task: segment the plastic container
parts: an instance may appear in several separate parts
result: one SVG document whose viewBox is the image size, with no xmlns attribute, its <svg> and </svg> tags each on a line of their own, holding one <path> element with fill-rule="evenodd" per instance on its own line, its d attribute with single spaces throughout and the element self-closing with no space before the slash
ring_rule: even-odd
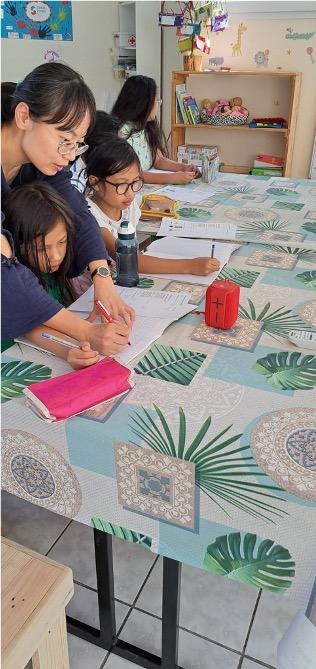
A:
<svg viewBox="0 0 316 669">
<path fill-rule="evenodd" d="M 116 281 L 117 285 L 128 287 L 132 287 L 138 285 L 139 281 L 138 266 L 138 243 L 135 236 L 135 231 L 132 225 L 127 221 L 122 221 L 119 229 L 115 247 L 116 255 L 116 260 L 117 276 Z"/>
</svg>

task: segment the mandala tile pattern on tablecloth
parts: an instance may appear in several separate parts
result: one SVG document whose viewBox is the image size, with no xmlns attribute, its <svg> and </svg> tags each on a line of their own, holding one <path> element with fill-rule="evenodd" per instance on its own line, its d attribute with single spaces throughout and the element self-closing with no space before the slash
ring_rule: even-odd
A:
<svg viewBox="0 0 316 669">
<path fill-rule="evenodd" d="M 99 422 L 104 423 L 107 421 L 113 412 L 121 402 L 125 399 L 126 395 L 121 397 L 117 397 L 113 399 L 107 400 L 91 408 L 80 414 L 80 417 Z"/>
<path fill-rule="evenodd" d="M 316 328 L 316 300 L 312 300 L 312 301 L 304 303 L 301 307 L 299 311 L 299 314 L 306 324 L 311 327 Z"/>
<path fill-rule="evenodd" d="M 193 530 L 195 525 L 195 467 L 193 463 L 156 453 L 148 448 L 137 447 L 121 442 L 116 442 L 115 447 L 118 494 L 118 501 L 123 507 L 135 512 L 149 516 L 159 520 Z"/>
<path fill-rule="evenodd" d="M 45 442 L 31 434 L 21 430 L 7 429 L 2 431 L 2 487 L 9 492 L 62 515 L 73 518 L 79 511 L 81 506 L 81 489 L 78 481 L 73 471 L 60 452 Z"/>
<path fill-rule="evenodd" d="M 178 281 L 172 281 L 167 284 L 163 290 L 177 293 L 182 292 L 186 292 L 191 294 L 191 297 L 188 304 L 193 304 L 198 305 L 204 297 L 206 290 L 206 286 L 194 284 Z"/>
<path fill-rule="evenodd" d="M 290 270 L 294 268 L 297 262 L 297 256 L 293 254 L 289 254 L 285 253 L 260 249 L 254 251 L 248 258 L 246 261 L 246 265 L 255 265 L 265 267 L 269 267 L 273 268 Z"/>
<path fill-rule="evenodd" d="M 224 213 L 227 218 L 240 222 L 243 221 L 251 221 L 270 222 L 278 217 L 277 213 L 267 209 L 252 208 L 250 207 L 248 208 L 230 208 L 226 209 Z"/>
<path fill-rule="evenodd" d="M 228 330 L 223 330 L 207 326 L 204 322 L 197 326 L 191 335 L 191 339 L 197 341 L 202 341 L 211 344 L 224 346 L 232 348 L 237 348 L 243 350 L 252 351 L 260 338 L 262 326 L 262 322 L 240 318 L 239 317 L 234 326 Z"/>
<path fill-rule="evenodd" d="M 306 236 L 304 234 L 284 231 L 280 231 L 266 230 L 267 231 L 259 232 L 260 236 L 260 240 L 266 241 L 285 242 L 302 242 Z"/>
<path fill-rule="evenodd" d="M 316 501 L 316 409 L 306 408 L 291 408 L 287 410 L 281 410 L 270 413 L 259 420 L 252 432 L 250 443 L 251 449 L 257 463 L 278 485 L 297 496 Z"/>
</svg>

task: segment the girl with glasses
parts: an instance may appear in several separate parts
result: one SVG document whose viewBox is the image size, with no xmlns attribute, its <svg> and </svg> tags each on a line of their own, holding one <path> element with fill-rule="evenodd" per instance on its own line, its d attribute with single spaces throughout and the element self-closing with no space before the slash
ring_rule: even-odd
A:
<svg viewBox="0 0 316 669">
<path fill-rule="evenodd" d="M 6 193 L 20 185 L 46 181 L 65 199 L 73 214 L 75 232 L 74 237 L 73 260 L 69 269 L 69 276 L 78 276 L 88 267 L 94 282 L 95 298 L 101 300 L 107 307 L 114 319 L 120 317 L 125 321 L 127 334 L 134 318 L 134 311 L 122 301 L 113 284 L 107 262 L 108 254 L 97 224 L 87 206 L 83 197 L 70 183 L 70 172 L 66 169 L 70 161 L 85 150 L 85 137 L 95 121 L 95 102 L 92 94 L 80 75 L 63 63 L 49 63 L 36 67 L 20 84 L 7 83 L 2 85 L 2 128 L 1 135 L 2 193 Z M 20 263 L 8 263 L 8 257 L 4 254 L 2 258 L 2 339 L 12 338 L 24 334 L 36 325 L 46 323 L 66 334 L 82 340 L 82 324 L 78 318 L 64 310 L 60 304 L 46 293 L 30 270 Z M 106 325 L 93 325 L 89 331 L 89 341 L 94 349 L 105 354 L 108 342 Z M 7 239 L 14 254 L 12 238 L 7 234 Z"/>
<path fill-rule="evenodd" d="M 104 135 L 104 143 L 100 145 L 97 141 L 94 147 L 90 140 L 89 148 L 84 157 L 86 168 L 87 185 L 86 190 L 88 203 L 94 216 L 99 223 L 104 240 L 112 258 L 115 259 L 115 242 L 120 224 L 124 220 L 130 221 L 136 229 L 140 216 L 140 210 L 135 198 L 137 193 L 142 187 L 143 183 L 138 155 L 127 141 L 112 135 Z M 205 276 L 215 271 L 219 268 L 218 260 L 207 257 L 188 259 L 164 259 L 140 254 L 138 258 L 138 270 L 142 273 L 158 273 L 193 274 L 201 276 Z"/>
<path fill-rule="evenodd" d="M 157 84 L 152 78 L 140 75 L 135 75 L 126 80 L 112 109 L 112 115 L 118 118 L 120 125 L 119 135 L 128 141 L 135 150 L 139 158 L 143 177 L 145 183 L 174 184 L 185 184 L 200 176 L 200 172 L 192 165 L 180 164 L 165 157 L 165 151 L 163 146 L 161 130 L 156 116 L 161 102 L 158 98 Z M 169 172 L 153 173 L 148 170 L 152 168 Z"/>
</svg>

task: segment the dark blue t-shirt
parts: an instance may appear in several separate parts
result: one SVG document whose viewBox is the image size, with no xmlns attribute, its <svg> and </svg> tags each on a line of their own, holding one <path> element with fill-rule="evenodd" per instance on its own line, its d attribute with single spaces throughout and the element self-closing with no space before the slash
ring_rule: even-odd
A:
<svg viewBox="0 0 316 669">
<path fill-rule="evenodd" d="M 13 256 L 10 260 L 1 255 L 1 276 L 2 316 L 1 339 L 8 339 L 20 336 L 54 316 L 62 307 L 58 302 L 48 295 L 34 274 L 15 259 L 11 235 L 3 230 L 12 248 Z M 10 187 L 7 183 L 1 169 L 1 185 L 3 193 L 17 186 L 38 181 L 47 181 L 67 202 L 74 214 L 75 231 L 74 240 L 74 260 L 69 272 L 69 277 L 79 276 L 93 260 L 108 259 L 108 254 L 98 224 L 89 210 L 85 199 L 70 183 L 71 173 L 66 169 L 53 176 L 46 176 L 38 170 L 31 164 L 23 165 Z"/>
</svg>

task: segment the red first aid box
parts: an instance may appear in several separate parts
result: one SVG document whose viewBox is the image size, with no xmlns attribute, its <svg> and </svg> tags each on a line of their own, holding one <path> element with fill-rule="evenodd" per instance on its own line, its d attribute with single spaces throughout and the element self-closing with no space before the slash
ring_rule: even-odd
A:
<svg viewBox="0 0 316 669">
<path fill-rule="evenodd" d="M 215 280 L 208 288 L 206 292 L 205 311 L 205 321 L 206 325 L 216 328 L 223 329 L 228 329 L 232 327 L 238 318 L 238 313 L 240 293 L 240 286 L 227 279 L 223 280 Z"/>
</svg>

